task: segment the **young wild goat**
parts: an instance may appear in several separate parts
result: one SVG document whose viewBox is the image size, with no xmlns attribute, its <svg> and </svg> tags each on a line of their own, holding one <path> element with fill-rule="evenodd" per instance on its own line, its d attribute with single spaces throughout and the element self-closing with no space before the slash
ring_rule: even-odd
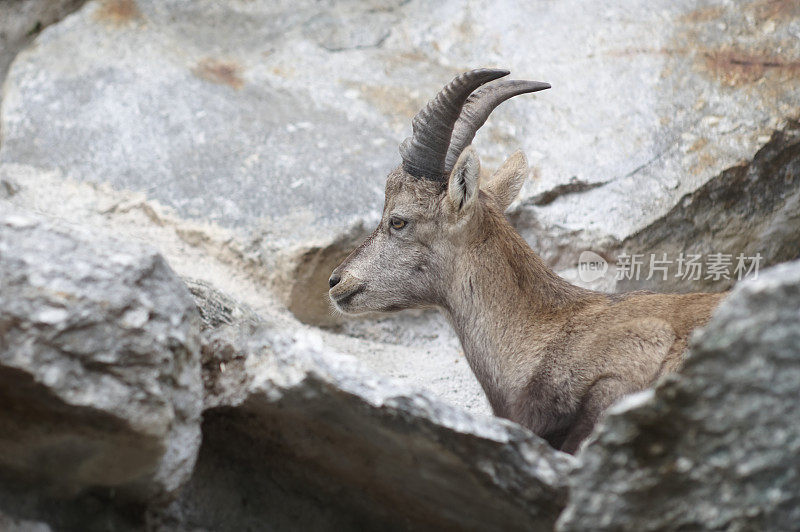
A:
<svg viewBox="0 0 800 532">
<path fill-rule="evenodd" d="M 650 387 L 661 375 L 679 368 L 690 331 L 706 322 L 722 294 L 658 294 L 638 292 L 610 295 L 573 286 L 551 271 L 508 222 L 503 213 L 519 192 L 528 171 L 523 153 L 515 152 L 487 182 L 481 182 L 479 158 L 470 143 L 493 109 L 509 97 L 550 88 L 547 83 L 507 80 L 480 86 L 510 73 L 504 70 L 480 69 L 460 74 L 413 118 L 413 135 L 401 144 L 402 164 L 388 175 L 382 219 L 375 231 L 335 269 L 330 279 L 330 298 L 338 309 L 347 314 L 431 307 L 442 309 L 456 331 L 470 365 L 485 392 L 495 414 L 523 424 L 564 452 L 574 453 L 589 434 L 603 411 L 621 396 Z"/>
</svg>

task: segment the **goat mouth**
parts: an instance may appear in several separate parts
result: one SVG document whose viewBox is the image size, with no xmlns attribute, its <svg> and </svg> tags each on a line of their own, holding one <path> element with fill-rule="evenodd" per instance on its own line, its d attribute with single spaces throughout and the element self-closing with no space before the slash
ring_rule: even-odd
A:
<svg viewBox="0 0 800 532">
<path fill-rule="evenodd" d="M 336 294 L 330 293 L 330 297 L 334 304 L 341 308 L 345 306 L 358 294 L 364 291 L 365 285 L 362 284 L 357 286 L 342 294 Z"/>
</svg>

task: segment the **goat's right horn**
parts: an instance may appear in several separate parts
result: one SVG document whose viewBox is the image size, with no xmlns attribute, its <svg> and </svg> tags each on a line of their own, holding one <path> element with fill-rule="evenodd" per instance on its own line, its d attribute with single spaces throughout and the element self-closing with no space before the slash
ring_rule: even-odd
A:
<svg viewBox="0 0 800 532">
<path fill-rule="evenodd" d="M 461 153 L 472 141 L 477 131 L 486 121 L 493 110 L 503 102 L 517 95 L 544 90 L 550 88 L 550 84 L 536 81 L 514 80 L 505 80 L 482 87 L 469 96 L 462 108 L 458 119 L 454 127 L 445 162 L 445 173 L 449 174 Z"/>
<path fill-rule="evenodd" d="M 404 169 L 413 176 L 439 181 L 447 180 L 445 164 L 454 126 L 460 115 L 462 107 L 471 93 L 483 84 L 509 74 L 508 70 L 492 69 L 476 69 L 459 75 L 443 88 L 412 120 L 413 136 L 405 139 L 400 148 Z"/>
</svg>

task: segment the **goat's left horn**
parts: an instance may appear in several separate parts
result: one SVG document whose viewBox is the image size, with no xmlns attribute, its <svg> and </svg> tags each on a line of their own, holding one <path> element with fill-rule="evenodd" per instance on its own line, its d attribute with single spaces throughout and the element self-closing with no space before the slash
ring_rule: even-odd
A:
<svg viewBox="0 0 800 532">
<path fill-rule="evenodd" d="M 509 74 L 508 70 L 490 69 L 478 69 L 460 74 L 442 89 L 412 120 L 413 135 L 405 140 L 400 147 L 404 170 L 413 176 L 440 181 L 446 180 L 445 163 L 454 125 L 458 119 L 464 104 L 471 93 L 483 84 Z"/>
<path fill-rule="evenodd" d="M 445 162 L 445 173 L 449 174 L 462 152 L 472 141 L 477 131 L 486 121 L 493 110 L 503 102 L 517 95 L 545 90 L 551 87 L 548 83 L 534 81 L 516 80 L 507 80 L 484 86 L 469 96 L 462 108 L 460 115 L 454 127 Z"/>
</svg>

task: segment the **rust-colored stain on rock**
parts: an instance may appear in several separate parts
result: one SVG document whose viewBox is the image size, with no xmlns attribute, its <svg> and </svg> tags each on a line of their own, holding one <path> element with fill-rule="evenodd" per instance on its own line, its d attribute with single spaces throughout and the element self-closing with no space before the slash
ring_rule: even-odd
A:
<svg viewBox="0 0 800 532">
<path fill-rule="evenodd" d="M 765 20 L 780 21 L 788 21 L 795 17 L 800 16 L 800 1 L 796 0 L 757 0 L 749 4 L 745 8 L 746 12 L 752 13 L 758 20 L 767 21 Z"/>
<path fill-rule="evenodd" d="M 696 9 L 682 16 L 680 20 L 690 23 L 703 23 L 720 18 L 725 12 L 725 8 L 722 6 L 711 6 Z"/>
<path fill-rule="evenodd" d="M 240 67 L 235 63 L 222 61 L 210 58 L 201 61 L 192 71 L 198 77 L 214 83 L 227 85 L 235 89 L 241 88 L 245 84 L 240 75 Z"/>
<path fill-rule="evenodd" d="M 716 162 L 716 158 L 710 153 L 704 151 L 704 152 L 699 153 L 698 157 L 694 164 L 688 169 L 690 173 L 695 176 L 699 176 L 709 168 L 712 168 L 715 162 Z"/>
<path fill-rule="evenodd" d="M 675 44 L 686 49 L 688 55 L 694 58 L 695 68 L 723 85 L 739 88 L 754 84 L 763 80 L 773 92 L 786 90 L 789 82 L 795 79 L 800 73 L 800 56 L 798 52 L 796 37 L 792 37 L 787 25 L 800 18 L 800 0 L 754 0 L 746 3 L 718 5 L 698 8 L 679 17 L 684 26 L 675 39 Z"/>
<path fill-rule="evenodd" d="M 413 98 L 409 96 L 408 91 L 401 88 L 383 85 L 371 84 L 360 84 L 346 81 L 345 84 L 348 88 L 358 90 L 359 97 L 373 105 L 380 111 L 398 121 L 404 123 L 416 114 L 421 107 L 425 105 L 424 97 Z"/>
<path fill-rule="evenodd" d="M 135 1 L 136 0 L 103 0 L 95 15 L 99 20 L 112 23 L 117 25 L 121 25 L 141 17 L 141 13 Z"/>
<path fill-rule="evenodd" d="M 745 15 L 754 17 L 756 21 L 770 21 L 779 22 L 788 21 L 795 17 L 800 16 L 800 0 L 755 0 L 736 9 L 734 13 L 737 16 Z M 721 19 L 728 11 L 725 6 L 718 5 L 698 8 L 687 13 L 681 17 L 682 22 L 693 23 L 704 23 Z"/>
<path fill-rule="evenodd" d="M 705 69 L 726 85 L 733 86 L 739 86 L 755 82 L 762 78 L 770 71 L 777 72 L 781 74 L 800 75 L 800 60 L 792 60 L 784 57 L 766 54 L 761 54 L 733 49 L 730 48 L 706 52 L 705 57 Z"/>
</svg>

